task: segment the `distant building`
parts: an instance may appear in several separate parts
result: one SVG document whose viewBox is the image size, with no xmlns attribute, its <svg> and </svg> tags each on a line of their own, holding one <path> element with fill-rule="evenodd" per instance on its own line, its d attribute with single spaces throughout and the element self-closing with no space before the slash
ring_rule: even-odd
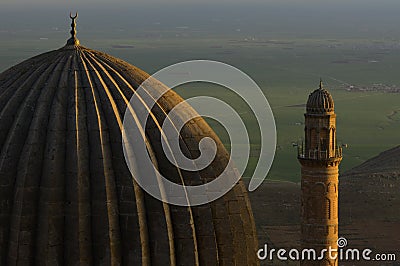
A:
<svg viewBox="0 0 400 266">
<path fill-rule="evenodd" d="M 337 248 L 338 230 L 338 167 L 342 159 L 342 149 L 336 145 L 336 115 L 334 112 L 334 104 L 333 99 L 329 92 L 323 88 L 321 80 L 319 88 L 310 94 L 306 107 L 305 120 L 305 139 L 298 151 L 298 159 L 301 164 L 301 191 L 302 195 L 301 216 L 301 244 L 302 248 L 307 249 L 313 248 L 318 252 L 323 249 L 333 248 Z M 338 260 L 329 260 L 327 255 L 323 261 L 313 260 L 306 260 L 301 262 L 301 265 L 307 265 L 330 266 L 338 265 Z"/>
</svg>

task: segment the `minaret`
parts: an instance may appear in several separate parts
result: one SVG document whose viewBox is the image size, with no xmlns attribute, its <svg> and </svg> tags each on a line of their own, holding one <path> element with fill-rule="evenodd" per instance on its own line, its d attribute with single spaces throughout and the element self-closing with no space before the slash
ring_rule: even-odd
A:
<svg viewBox="0 0 400 266">
<path fill-rule="evenodd" d="M 78 18 L 78 14 L 77 11 L 73 17 L 71 12 L 70 15 L 70 19 L 72 20 L 71 24 L 71 28 L 70 35 L 71 33 L 71 38 L 67 40 L 67 46 L 71 45 L 78 46 L 80 45 L 79 41 L 76 36 L 77 32 L 76 27 L 76 19 Z"/>
<path fill-rule="evenodd" d="M 318 258 L 321 249 L 337 248 L 338 230 L 338 167 L 342 159 L 342 149 L 336 145 L 336 115 L 334 112 L 334 104 L 333 99 L 329 92 L 324 89 L 321 81 L 318 89 L 312 92 L 309 96 L 306 108 L 305 121 L 305 140 L 298 148 L 298 159 L 301 164 L 301 190 L 302 194 L 301 219 L 301 236 L 302 248 L 307 249 L 316 249 Z M 320 266 L 337 265 L 337 260 L 331 260 L 326 252 L 324 260 L 303 260 L 300 265 L 316 265 Z"/>
</svg>

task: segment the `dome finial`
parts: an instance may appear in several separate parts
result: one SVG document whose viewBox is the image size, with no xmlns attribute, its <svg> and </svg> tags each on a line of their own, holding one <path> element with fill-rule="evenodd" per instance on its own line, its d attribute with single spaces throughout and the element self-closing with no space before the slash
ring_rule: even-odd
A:
<svg viewBox="0 0 400 266">
<path fill-rule="evenodd" d="M 72 13 L 70 13 L 70 17 L 72 21 L 71 25 L 71 29 L 70 34 L 71 32 L 71 38 L 67 41 L 67 45 L 79 45 L 79 41 L 76 37 L 76 32 L 77 34 L 76 27 L 76 20 L 78 17 L 78 12 L 76 12 L 74 17 L 73 15 L 72 17 Z"/>
<path fill-rule="evenodd" d="M 322 78 L 320 78 L 320 80 L 319 89 L 322 90 L 323 89 L 323 85 Z"/>
</svg>

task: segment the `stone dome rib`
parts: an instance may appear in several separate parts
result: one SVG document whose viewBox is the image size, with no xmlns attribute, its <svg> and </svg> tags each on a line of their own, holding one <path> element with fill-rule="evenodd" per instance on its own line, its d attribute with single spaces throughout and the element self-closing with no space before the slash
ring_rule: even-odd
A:
<svg viewBox="0 0 400 266">
<path fill-rule="evenodd" d="M 132 178 L 124 158 L 122 147 L 121 126 L 126 107 L 135 90 L 149 75 L 145 72 L 109 55 L 80 46 L 66 47 L 43 54 L 23 62 L 0 74 L 0 264 L 59 264 L 74 265 L 78 263 L 97 265 L 163 265 L 167 262 L 173 265 L 198 265 L 221 264 L 253 265 L 258 264 L 256 256 L 257 243 L 254 222 L 249 201 L 242 180 L 227 195 L 212 203 L 195 207 L 181 207 L 168 205 L 155 199 L 142 190 Z M 170 110 L 183 100 L 171 90 L 153 107 L 146 131 L 148 150 L 158 168 L 175 182 L 190 185 L 202 184 L 216 177 L 225 167 L 228 160 L 228 154 L 215 134 L 202 118 L 198 118 L 182 128 L 181 135 L 183 153 L 190 157 L 198 156 L 198 142 L 207 135 L 217 141 L 218 152 L 211 166 L 200 172 L 184 172 L 170 164 L 160 145 L 160 125 Z M 188 105 L 188 112 L 194 112 Z"/>
</svg>

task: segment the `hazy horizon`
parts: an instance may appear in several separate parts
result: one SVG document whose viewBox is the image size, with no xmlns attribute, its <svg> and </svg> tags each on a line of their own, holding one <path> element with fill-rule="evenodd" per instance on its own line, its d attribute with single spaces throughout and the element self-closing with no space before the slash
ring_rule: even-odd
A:
<svg viewBox="0 0 400 266">
<path fill-rule="evenodd" d="M 19 31 L 46 30 L 53 28 L 68 30 L 69 26 L 68 12 L 79 12 L 78 32 L 82 33 L 89 32 L 110 32 L 122 29 L 134 33 L 143 30 L 164 30 L 179 27 L 189 27 L 197 31 L 215 35 L 245 34 L 274 38 L 276 33 L 290 37 L 305 36 L 319 36 L 329 38 L 363 38 L 367 37 L 376 38 L 400 38 L 399 17 L 400 3 L 392 0 L 385 0 L 380 2 L 363 0 L 326 2 L 310 0 L 297 1 L 291 0 L 276 0 L 264 1 L 254 0 L 245 3 L 241 0 L 220 0 L 214 3 L 209 2 L 187 1 L 183 4 L 178 0 L 166 3 L 158 0 L 132 2 L 125 0 L 113 1 L 112 5 L 107 1 L 97 1 L 95 6 L 93 0 L 86 1 L 78 4 L 76 0 L 69 3 L 62 3 L 46 0 L 40 0 L 33 3 L 23 0 L 2 0 L 0 13 L 0 33 L 11 31 Z M 0 40 L 4 39 L 4 35 L 0 34 Z M 109 37 L 116 38 L 116 33 Z"/>
</svg>

